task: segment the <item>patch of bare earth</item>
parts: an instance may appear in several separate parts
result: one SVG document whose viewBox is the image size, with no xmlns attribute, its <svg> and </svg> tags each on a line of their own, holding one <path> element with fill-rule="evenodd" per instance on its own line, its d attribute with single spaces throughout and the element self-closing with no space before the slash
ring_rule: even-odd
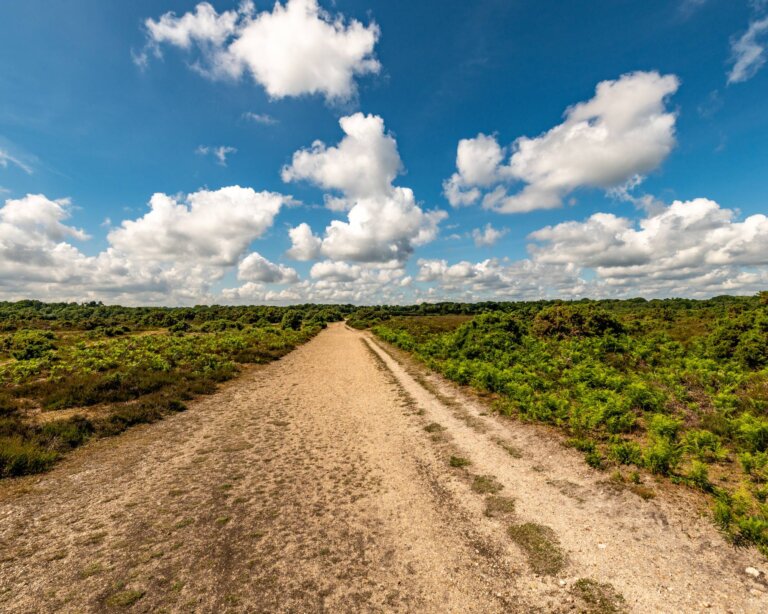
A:
<svg viewBox="0 0 768 614">
<path fill-rule="evenodd" d="M 747 565 L 763 569 L 756 553 L 729 548 L 707 520 L 660 495 L 648 502 L 628 491 L 604 486 L 605 476 L 586 467 L 580 455 L 564 448 L 536 429 L 486 416 L 487 408 L 412 364 L 397 361 L 368 336 L 338 323 L 278 362 L 248 371 L 213 395 L 190 404 L 189 411 L 81 448 L 47 475 L 0 483 L 0 611 L 7 612 L 406 612 L 636 612 L 767 611 L 764 580 L 743 573 Z"/>
</svg>

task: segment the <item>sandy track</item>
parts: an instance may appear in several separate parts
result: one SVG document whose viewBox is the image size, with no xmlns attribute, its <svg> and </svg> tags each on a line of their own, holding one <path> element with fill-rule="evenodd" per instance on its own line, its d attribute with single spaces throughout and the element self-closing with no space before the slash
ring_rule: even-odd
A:
<svg viewBox="0 0 768 614">
<path fill-rule="evenodd" d="M 606 475 L 587 469 L 580 457 L 533 428 L 486 416 L 482 406 L 405 360 L 402 364 L 368 337 L 339 323 L 278 362 L 249 371 L 216 394 L 192 404 L 188 412 L 82 448 L 48 474 L 0 485 L 0 610 L 10 612 L 86 612 L 125 607 L 137 612 L 355 612 L 359 611 L 464 612 L 583 611 L 584 603 L 571 591 L 577 577 L 611 584 L 625 597 L 627 609 L 640 612 L 768 611 L 764 576 L 755 580 L 743 572 L 747 565 L 763 568 L 756 553 L 730 549 L 707 521 L 660 498 L 650 501 L 602 486 Z M 568 557 L 564 569 L 554 576 L 534 575 L 522 550 L 505 534 L 508 524 L 532 521 L 552 527 Z M 469 488 L 473 474 L 493 474 L 516 501 L 515 517 L 489 518 L 484 513 L 486 498 Z M 452 453 L 472 460 L 468 468 L 451 468 L 446 461 Z M 423 428 L 434 421 L 446 428 L 430 434 Z M 520 453 L 513 458 L 499 442 L 514 445 Z"/>
</svg>

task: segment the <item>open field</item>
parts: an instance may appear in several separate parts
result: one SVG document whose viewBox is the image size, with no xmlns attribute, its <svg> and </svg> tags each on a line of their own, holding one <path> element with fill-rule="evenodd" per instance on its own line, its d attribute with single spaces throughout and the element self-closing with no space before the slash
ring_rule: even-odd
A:
<svg viewBox="0 0 768 614">
<path fill-rule="evenodd" d="M 257 308 L 133 309 L 98 305 L 46 304 L 31 301 L 0 304 L 0 407 L 0 479 L 45 471 L 64 454 L 91 439 L 119 434 L 132 425 L 154 422 L 168 414 L 186 410 L 186 402 L 198 395 L 213 393 L 219 383 L 235 377 L 245 365 L 264 363 L 279 358 L 317 333 L 327 322 L 342 319 L 338 310 Z"/>
<path fill-rule="evenodd" d="M 511 312 L 409 316 L 360 310 L 358 320 L 377 319 L 376 334 L 338 323 L 313 324 L 307 314 L 292 328 L 293 315 L 206 333 L 194 318 L 181 336 L 169 331 L 173 324 L 109 336 L 36 323 L 34 330 L 53 332 L 45 376 L 7 383 L 8 398 L 18 404 L 7 424 L 24 425 L 35 438 L 52 421 L 85 420 L 94 425 L 159 393 L 147 392 L 132 400 L 103 399 L 91 406 L 46 406 L 46 383 L 70 351 L 103 357 L 124 344 L 158 360 L 175 358 L 171 373 L 189 386 L 201 373 L 185 355 L 232 361 L 237 377 L 185 398 L 183 411 L 163 411 L 157 424 L 138 424 L 114 438 L 95 431 L 65 451 L 36 438 L 34 445 L 57 456 L 44 473 L 0 480 L 0 610 L 12 612 L 189 612 L 393 611 L 412 612 L 764 612 L 768 607 L 767 565 L 759 547 L 762 481 L 744 469 L 744 458 L 759 458 L 765 448 L 747 452 L 740 431 L 712 432 L 716 445 L 691 448 L 689 433 L 707 431 L 695 409 L 716 410 L 735 425 L 764 419 L 760 394 L 744 395 L 743 386 L 764 376 L 760 366 L 746 367 L 739 357 L 693 361 L 689 355 L 707 348 L 723 323 L 696 324 L 720 310 L 733 322 L 759 322 L 763 307 L 758 299 L 744 299 L 740 306 L 709 303 L 661 318 L 625 303 L 601 313 L 596 306 L 538 305 L 524 316 Z M 574 387 L 575 374 L 590 373 L 592 384 L 612 382 L 619 401 L 627 385 L 665 382 L 667 395 L 652 410 L 619 404 L 635 421 L 612 433 L 604 420 L 575 432 L 570 412 L 553 419 L 523 412 L 505 392 L 485 386 L 516 367 L 558 394 L 574 411 L 612 418 L 620 412 L 598 412 L 586 386 Z M 705 401 L 715 388 L 705 388 L 683 406 L 671 378 L 693 381 L 683 367 L 720 374 L 718 393 L 753 403 L 730 412 Z M 676 460 L 662 473 L 646 460 L 662 438 Z M 94 381 L 130 371 L 123 360 L 90 375 Z M 629 465 L 614 451 L 621 445 L 639 452 Z M 723 501 L 732 512 L 728 526 L 713 513 Z M 706 467 L 707 482 L 691 478 L 695 461 Z M 542 390 L 534 389 L 530 407 L 547 406 Z M 577 319 L 579 334 L 565 334 L 583 308 L 593 317 Z M 661 350 L 672 368 L 665 373 L 652 352 Z M 179 399 L 180 387 L 160 388 L 169 401 Z M 246 364 L 233 359 L 233 346 L 252 357 Z M 12 356 L 9 342 L 5 367 L 29 360 Z M 653 430 L 662 415 L 672 431 Z M 553 321 L 556 312 L 557 336 L 541 329 Z M 58 388 L 74 395 L 66 375 Z M 750 538 L 742 528 L 751 522 L 757 532 Z M 633 358 L 645 350 L 643 369 Z M 608 331 L 587 334 L 598 323 Z M 699 330 L 685 338 L 677 329 Z M 531 358 L 515 351 L 522 343 Z"/>
</svg>

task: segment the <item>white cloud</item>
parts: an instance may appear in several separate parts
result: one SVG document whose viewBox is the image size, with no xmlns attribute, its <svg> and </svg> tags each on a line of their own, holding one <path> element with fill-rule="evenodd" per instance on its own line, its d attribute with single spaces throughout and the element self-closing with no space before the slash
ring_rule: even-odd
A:
<svg viewBox="0 0 768 614">
<path fill-rule="evenodd" d="M 39 194 L 8 200 L 0 208 L 0 296 L 9 299 L 36 297 L 52 300 L 106 300 L 130 304 L 145 303 L 179 304 L 213 300 L 210 288 L 246 255 L 249 245 L 264 234 L 287 198 L 277 194 L 233 186 L 214 191 L 202 190 L 182 198 L 159 193 L 152 196 L 149 212 L 137 219 L 124 221 L 107 234 L 108 247 L 94 256 L 88 256 L 72 243 L 90 239 L 84 231 L 68 224 L 71 206 L 68 200 L 51 200 Z M 259 261 L 252 253 L 240 262 L 243 279 L 261 278 L 266 282 L 293 283 L 299 278 L 293 269 Z"/>
<path fill-rule="evenodd" d="M 253 122 L 264 125 L 275 125 L 279 123 L 277 119 L 268 114 L 263 114 L 252 112 L 247 112 L 242 115 L 246 119 Z"/>
<path fill-rule="evenodd" d="M 733 66 L 728 75 L 728 84 L 746 81 L 753 77 L 766 62 L 766 49 L 768 34 L 768 16 L 761 19 L 751 21 L 746 32 L 740 38 L 732 40 L 731 47 Z"/>
<path fill-rule="evenodd" d="M 167 44 L 187 50 L 198 49 L 200 57 L 193 67 L 210 78 L 239 78 L 247 72 L 275 99 L 306 94 L 322 94 L 329 100 L 347 100 L 356 93 L 355 77 L 378 72 L 381 66 L 372 53 L 379 36 L 379 27 L 373 22 L 367 26 L 354 19 L 347 22 L 342 15 L 333 16 L 320 8 L 316 0 L 287 0 L 285 4 L 275 3 L 273 10 L 256 13 L 252 2 L 243 2 L 238 9 L 218 13 L 209 2 L 201 2 L 194 10 L 179 17 L 172 13 L 166 13 L 157 20 L 147 19 L 145 23 L 148 37 L 148 48 L 134 58 L 140 66 L 146 65 L 149 51 L 159 55 L 160 45 Z"/>
<path fill-rule="evenodd" d="M 271 226 L 285 199 L 282 195 L 269 192 L 257 192 L 250 188 L 231 186 L 214 191 L 202 190 L 188 195 L 185 202 L 180 202 L 173 197 L 160 193 L 153 195 L 149 204 L 151 210 L 140 219 L 123 221 L 120 227 L 111 231 L 107 237 L 114 248 L 135 258 L 156 260 L 181 259 L 226 266 L 234 264 L 252 241 L 259 237 Z"/>
<path fill-rule="evenodd" d="M 292 284 L 299 281 L 298 273 L 294 269 L 281 264 L 277 264 L 268 260 L 255 251 L 244 258 L 238 266 L 238 279 L 245 281 L 254 282 L 282 284 Z"/>
<path fill-rule="evenodd" d="M 322 241 L 312 233 L 310 226 L 306 223 L 301 223 L 296 227 L 289 229 L 289 235 L 292 242 L 292 246 L 286 253 L 287 256 L 295 260 L 304 261 L 313 260 L 319 257 Z"/>
<path fill-rule="evenodd" d="M 527 259 L 512 261 L 505 259 L 488 259 L 475 263 L 463 261 L 450 265 L 446 260 L 423 259 L 418 262 L 420 268 L 416 280 L 422 283 L 433 284 L 421 296 L 429 300 L 454 300 L 475 301 L 484 299 L 495 300 L 531 300 L 553 297 L 583 297 L 588 291 L 588 283 L 578 277 L 578 269 L 572 266 L 548 265 Z"/>
<path fill-rule="evenodd" d="M 320 279 L 338 281 L 355 281 L 360 277 L 362 269 L 360 265 L 351 265 L 345 262 L 337 262 L 326 260 L 327 261 L 318 262 L 313 265 L 311 269 L 310 274 L 313 279 Z"/>
<path fill-rule="evenodd" d="M 340 192 L 342 197 L 329 195 L 327 200 L 332 210 L 348 210 L 347 221 L 335 220 L 330 223 L 321 239 L 313 236 L 308 226 L 303 225 L 291 235 L 294 246 L 291 251 L 292 255 L 309 257 L 318 247 L 321 254 L 333 260 L 386 263 L 391 261 L 402 262 L 407 259 L 416 247 L 428 243 L 436 237 L 439 222 L 447 216 L 443 211 L 424 211 L 418 206 L 411 188 L 393 186 L 392 183 L 402 166 L 395 140 L 385 132 L 383 120 L 377 116 L 358 113 L 341 119 L 340 124 L 345 135 L 337 147 L 328 147 L 320 142 L 315 142 L 310 149 L 295 152 L 291 164 L 283 169 L 282 176 L 285 181 L 308 180 L 324 189 Z"/>
<path fill-rule="evenodd" d="M 513 213 L 560 207 L 565 196 L 581 187 L 614 188 L 655 169 L 669 155 L 675 144 L 675 114 L 666 110 L 666 100 L 678 89 L 679 81 L 674 75 L 662 76 L 655 72 L 636 72 L 624 75 L 617 80 L 599 82 L 594 98 L 566 109 L 564 122 L 535 138 L 519 137 L 509 149 L 511 154 L 506 164 L 500 163 L 506 150 L 500 147 L 494 137 L 481 134 L 474 138 L 461 140 L 457 153 L 457 172 L 444 183 L 445 194 L 453 206 L 471 204 L 481 199 L 484 207 L 506 213 Z M 522 190 L 509 194 L 508 186 L 516 182 L 524 182 Z"/>
<path fill-rule="evenodd" d="M 219 165 L 226 166 L 227 160 L 227 156 L 238 151 L 236 148 L 229 146 L 222 146 L 214 147 L 204 146 L 200 145 L 195 151 L 198 155 L 213 155 L 217 160 Z"/>
<path fill-rule="evenodd" d="M 594 271 L 602 284 L 640 295 L 715 293 L 737 288 L 760 268 L 768 266 L 768 218 L 763 214 L 752 215 L 739 223 L 733 210 L 722 208 L 714 201 L 701 198 L 688 201 L 675 201 L 662 212 L 640 219 L 638 223 L 607 213 L 597 213 L 583 222 L 567 222 L 544 228 L 529 235 L 534 242 L 529 248 L 534 260 L 546 264 L 566 264 Z M 760 273 L 765 280 L 765 268 Z"/>
<path fill-rule="evenodd" d="M 472 231 L 472 237 L 476 246 L 481 247 L 493 246 L 496 242 L 508 233 L 510 229 L 495 229 L 489 222 L 482 230 L 477 228 Z"/>
<path fill-rule="evenodd" d="M 357 114 L 341 118 L 339 122 L 345 136 L 336 147 L 328 147 L 320 141 L 315 141 L 310 149 L 304 149 L 294 153 L 291 164 L 283 168 L 282 177 L 284 181 L 308 180 L 326 190 L 339 190 L 352 199 L 387 195 L 391 190 L 391 185 L 401 169 L 401 162 L 394 137 L 385 133 L 384 122 L 380 116 Z"/>
</svg>

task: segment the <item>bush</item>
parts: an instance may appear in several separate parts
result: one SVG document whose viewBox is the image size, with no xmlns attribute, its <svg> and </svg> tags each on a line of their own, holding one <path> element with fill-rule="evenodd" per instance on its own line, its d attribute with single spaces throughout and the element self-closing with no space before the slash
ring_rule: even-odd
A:
<svg viewBox="0 0 768 614">
<path fill-rule="evenodd" d="M 84 417 L 80 416 L 74 416 L 66 420 L 60 420 L 47 422 L 41 427 L 40 432 L 39 439 L 49 447 L 55 448 L 61 450 L 71 449 L 77 447 L 83 443 L 95 432 L 95 428 L 91 421 Z"/>
<path fill-rule="evenodd" d="M 709 479 L 707 466 L 703 463 L 699 461 L 693 461 L 692 465 L 688 472 L 687 477 L 688 480 L 691 484 L 700 489 L 707 492 L 712 490 L 712 485 Z"/>
<path fill-rule="evenodd" d="M 648 425 L 648 433 L 669 441 L 675 441 L 682 426 L 682 422 L 679 420 L 667 415 L 658 413 L 651 416 Z"/>
<path fill-rule="evenodd" d="M 631 441 L 617 443 L 612 445 L 610 449 L 610 456 L 619 463 L 625 465 L 642 465 L 642 449 L 639 444 Z"/>
<path fill-rule="evenodd" d="M 23 330 L 17 332 L 8 340 L 6 340 L 6 346 L 11 356 L 17 360 L 30 360 L 43 357 L 56 347 L 53 342 L 55 336 L 52 332 L 40 330 Z"/>
<path fill-rule="evenodd" d="M 653 473 L 663 475 L 668 475 L 672 473 L 680 461 L 681 455 L 681 450 L 667 438 L 656 438 L 646 447 L 643 453 L 643 465 Z"/>
<path fill-rule="evenodd" d="M 295 310 L 286 311 L 282 318 L 281 323 L 281 328 L 286 329 L 297 330 L 301 328 L 302 322 L 302 317 L 301 313 Z"/>
<path fill-rule="evenodd" d="M 685 433 L 683 437 L 683 446 L 686 451 L 701 461 L 710 462 L 724 460 L 727 455 L 727 450 L 723 448 L 720 438 L 715 434 L 707 430 L 692 430 Z"/>
<path fill-rule="evenodd" d="M 0 437 L 0 477 L 13 477 L 45 471 L 57 460 L 58 454 L 54 451 L 46 449 L 31 441 L 26 441 L 19 437 Z"/>
<path fill-rule="evenodd" d="M 738 419 L 734 421 L 736 436 L 747 450 L 753 452 L 761 452 L 768 450 L 768 420 L 761 417 L 754 416 L 748 413 L 744 413 Z"/>
<path fill-rule="evenodd" d="M 608 334 L 619 334 L 624 332 L 625 328 L 618 319 L 608 312 L 600 308 L 592 306 L 570 305 L 556 305 L 542 310 L 534 318 L 532 329 L 536 336 L 562 339 L 570 337 L 587 337 L 600 336 Z"/>
</svg>

